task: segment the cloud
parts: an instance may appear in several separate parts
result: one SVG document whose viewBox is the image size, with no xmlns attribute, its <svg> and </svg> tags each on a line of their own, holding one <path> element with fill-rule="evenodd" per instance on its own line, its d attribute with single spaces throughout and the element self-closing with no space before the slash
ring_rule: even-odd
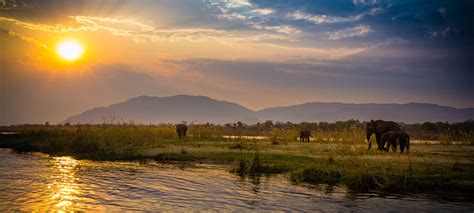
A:
<svg viewBox="0 0 474 213">
<path fill-rule="evenodd" d="M 247 0 L 227 0 L 223 2 L 225 3 L 223 4 L 227 5 L 225 6 L 229 8 L 244 7 L 250 7 L 253 5 Z M 210 1 L 213 2 L 218 3 L 215 1 Z"/>
<path fill-rule="evenodd" d="M 356 5 L 362 5 L 360 4 L 364 5 L 368 4 L 372 4 L 372 5 L 377 3 L 377 0 L 353 0 L 353 4 Z"/>
<path fill-rule="evenodd" d="M 456 28 L 449 26 L 446 27 L 438 29 L 440 30 L 435 30 L 429 29 L 427 32 L 430 37 L 435 38 L 441 38 L 439 37 L 445 38 L 455 34 L 459 33 L 459 29 L 458 31 Z"/>
<path fill-rule="evenodd" d="M 286 19 L 287 18 L 291 20 L 303 20 L 316 24 L 328 24 L 341 23 L 354 22 L 359 21 L 366 16 L 374 16 L 380 14 L 384 12 L 384 8 L 380 7 L 374 7 L 369 10 L 356 15 L 343 17 L 341 16 L 321 15 L 317 15 L 304 12 L 300 10 L 297 10 L 290 13 L 286 15 Z"/>
<path fill-rule="evenodd" d="M 220 1 L 210 0 L 209 5 L 218 9 L 221 13 L 216 16 L 221 19 L 234 20 L 247 20 L 254 19 L 274 13 L 275 11 L 271 9 L 267 8 L 258 8 L 247 0 L 234 0 Z"/>
<path fill-rule="evenodd" d="M 98 29 L 91 26 L 71 27 L 64 26 L 59 24 L 51 25 L 42 24 L 38 24 L 26 22 L 11 18 L 5 17 L 1 17 L 0 15 L 0 22 L 10 22 L 15 24 L 15 25 L 23 27 L 27 29 L 34 30 L 42 31 L 52 33 L 65 33 L 69 32 L 88 31 L 93 31 Z"/>
<path fill-rule="evenodd" d="M 262 9 L 255 9 L 251 11 L 254 12 L 258 13 L 262 15 L 268 15 L 273 13 L 276 11 L 269 9 L 266 8 Z"/>
<path fill-rule="evenodd" d="M 440 103 L 438 93 L 443 93 L 444 102 L 469 100 L 472 104 L 465 91 L 462 98 L 449 97 L 444 88 L 440 87 L 439 82 L 455 81 L 455 77 L 449 74 L 451 70 L 439 65 L 445 64 L 445 60 L 433 59 L 427 60 L 402 56 L 383 59 L 373 57 L 355 56 L 347 58 L 332 60 L 322 60 L 314 59 L 308 63 L 294 61 L 218 60 L 204 58 L 168 61 L 164 63 L 179 65 L 187 78 L 199 79 L 201 89 L 195 84 L 200 93 L 220 98 L 231 97 L 235 99 L 240 103 L 257 109 L 263 105 L 287 105 L 293 102 L 307 102 L 308 100 L 295 101 L 299 98 L 309 98 L 316 101 L 373 102 L 393 102 L 393 98 L 401 99 L 408 102 L 421 97 L 424 101 Z M 281 91 L 278 96 L 267 96 L 274 91 Z M 202 90 L 202 85 L 212 89 L 206 91 Z M 219 88 L 218 84 L 227 86 Z M 265 103 L 260 101 L 265 98 Z M 253 91 L 250 95 L 249 90 Z"/>
<path fill-rule="evenodd" d="M 286 34 L 295 34 L 301 32 L 300 30 L 295 27 L 288 25 L 266 24 L 267 20 L 267 16 L 275 13 L 275 10 L 268 8 L 259 8 L 248 1 L 234 0 L 219 2 L 221 1 L 210 1 L 210 5 L 217 8 L 221 13 L 216 15 L 219 19 L 234 21 L 241 21 L 245 25 L 258 30 L 274 31 L 274 32 Z"/>
<path fill-rule="evenodd" d="M 358 25 L 358 26 L 341 30 L 330 33 L 328 37 L 331 40 L 336 40 L 348 38 L 357 37 L 367 36 L 369 33 L 373 32 L 373 31 L 370 26 L 366 25 Z"/>
<path fill-rule="evenodd" d="M 445 19 L 447 18 L 447 9 L 443 7 L 439 8 L 437 9 L 439 10 L 437 10 L 440 16 Z"/>
<path fill-rule="evenodd" d="M 257 33 L 238 31 L 231 31 L 206 28 L 193 28 L 171 29 L 157 29 L 151 25 L 136 20 L 128 19 L 110 18 L 81 16 L 71 16 L 79 26 L 74 27 L 58 24 L 53 25 L 30 23 L 11 18 L 4 17 L 0 17 L 0 22 L 10 22 L 27 29 L 52 33 L 62 33 L 84 31 L 97 31 L 102 30 L 107 31 L 115 35 L 129 37 L 136 41 L 168 41 L 175 42 L 180 40 L 193 41 L 211 41 L 220 40 L 226 42 L 252 42 L 272 39 L 275 40 L 287 39 L 287 36 L 278 35 L 271 33 Z M 291 28 L 278 27 L 273 28 L 268 28 L 265 30 L 278 30 L 284 32 L 288 32 Z"/>
<path fill-rule="evenodd" d="M 249 19 L 249 16 L 238 13 L 234 13 L 226 12 L 226 13 L 218 15 L 217 17 L 221 19 L 232 20 L 245 20 Z"/>
<path fill-rule="evenodd" d="M 80 30 L 97 31 L 101 30 L 110 32 L 111 34 L 128 38 L 136 42 L 194 42 L 207 45 L 212 44 L 214 48 L 210 51 L 202 50 L 187 50 L 186 56 L 188 57 L 193 54 L 200 54 L 207 57 L 226 58 L 264 58 L 268 60 L 284 60 L 299 59 L 310 60 L 313 58 L 325 58 L 330 59 L 347 57 L 365 51 L 366 47 L 341 47 L 329 48 L 309 47 L 301 45 L 298 46 L 277 41 L 293 41 L 294 35 L 301 32 L 299 29 L 290 25 L 269 25 L 254 23 L 251 27 L 257 30 L 224 30 L 200 28 L 168 29 L 158 29 L 149 24 L 137 20 L 127 19 L 93 17 L 79 16 L 74 16 L 73 20 L 77 21 L 78 26 L 72 27 L 65 25 L 53 25 L 39 24 L 24 22 L 19 20 L 0 17 L 0 21 L 8 21 L 28 29 L 46 32 L 62 33 L 66 32 Z M 223 54 L 216 54 L 220 52 Z"/>
<path fill-rule="evenodd" d="M 352 22 L 360 20 L 364 15 L 360 15 L 345 17 L 334 16 L 322 15 L 314 15 L 297 10 L 287 15 L 288 18 L 295 20 L 305 20 L 311 22 L 315 24 L 328 24 L 337 23 Z"/>
<path fill-rule="evenodd" d="M 142 23 L 141 22 L 129 19 L 107 18 L 94 17 L 86 16 L 72 16 L 77 23 L 92 27 L 92 29 L 103 29 L 120 34 L 134 33 L 149 32 L 155 30 L 153 26 Z"/>
<path fill-rule="evenodd" d="M 376 7 L 377 8 L 373 8 L 367 13 L 373 16 L 376 15 L 380 14 L 384 12 L 384 8 Z"/>
<path fill-rule="evenodd" d="M 387 46 L 397 44 L 405 44 L 409 43 L 409 41 L 403 38 L 395 37 L 393 38 L 389 38 L 382 42 L 381 42 L 374 44 L 368 45 L 368 48 L 374 49 L 377 48 L 384 46 Z"/>
<path fill-rule="evenodd" d="M 175 81 L 151 75 L 143 70 L 138 70 L 127 65 L 115 64 L 106 65 L 102 64 L 95 65 L 79 72 L 75 70 L 69 70 L 75 72 L 56 72 L 52 74 L 45 70 L 31 64 L 25 64 L 10 62 L 0 61 L 0 72 L 1 76 L 0 93 L 2 104 L 2 119 L 0 119 L 0 126 L 15 123 L 30 123 L 59 122 L 70 116 L 94 107 L 104 106 L 138 96 L 145 95 L 164 95 L 177 93 Z"/>
<path fill-rule="evenodd" d="M 51 50 L 46 44 L 35 39 L 31 37 L 28 37 L 10 30 L 8 30 L 0 29 L 0 32 L 3 33 L 4 33 L 12 37 L 17 38 L 23 41 L 33 44 L 38 47 L 45 49 L 49 51 L 51 51 Z"/>
<path fill-rule="evenodd" d="M 27 8 L 31 8 L 31 5 L 27 4 L 25 1 L 21 0 L 9 0 L 11 1 L 4 0 L 0 0 L 0 10 L 9 10 L 16 9 Z"/>
<path fill-rule="evenodd" d="M 257 29 L 273 31 L 285 34 L 296 34 L 301 33 L 301 30 L 299 28 L 289 25 L 277 25 L 275 26 L 263 25 L 255 23 L 251 25 L 254 27 L 253 28 Z"/>
</svg>

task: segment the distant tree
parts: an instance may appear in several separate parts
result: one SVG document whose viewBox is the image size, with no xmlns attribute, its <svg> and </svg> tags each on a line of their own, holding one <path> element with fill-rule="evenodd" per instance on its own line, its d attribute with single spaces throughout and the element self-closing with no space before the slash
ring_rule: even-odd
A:
<svg viewBox="0 0 474 213">
<path fill-rule="evenodd" d="M 264 126 L 266 130 L 268 130 L 272 128 L 273 126 L 273 121 L 271 120 L 267 120 L 266 122 L 265 120 Z"/>
</svg>

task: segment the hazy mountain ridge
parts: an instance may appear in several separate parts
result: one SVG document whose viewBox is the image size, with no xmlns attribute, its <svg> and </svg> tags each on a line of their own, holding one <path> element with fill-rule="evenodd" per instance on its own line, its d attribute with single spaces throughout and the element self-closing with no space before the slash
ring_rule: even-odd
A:
<svg viewBox="0 0 474 213">
<path fill-rule="evenodd" d="M 394 104 L 359 104 L 337 103 L 326 103 L 314 102 L 303 104 L 284 107 L 280 107 L 265 109 L 257 112 L 260 118 L 266 120 L 273 117 L 273 120 L 283 121 L 288 120 L 298 122 L 308 121 L 308 118 L 316 118 L 320 121 L 332 121 L 353 119 L 364 120 L 378 119 L 399 121 L 407 123 L 413 123 L 429 121 L 454 122 L 463 121 L 474 118 L 474 108 L 459 109 L 451 107 L 422 103 Z"/>
<path fill-rule="evenodd" d="M 67 118 L 64 122 L 77 123 L 84 123 L 125 122 L 132 121 L 145 124 L 152 123 L 179 123 L 183 121 L 199 123 L 227 123 L 240 121 L 248 123 L 262 122 L 268 120 L 287 122 L 312 122 L 357 119 L 362 121 L 374 119 L 392 120 L 408 123 L 415 123 L 429 121 L 434 122 L 438 121 L 459 122 L 474 118 L 474 108 L 467 108 L 461 109 L 433 104 L 423 103 L 391 104 L 377 104 L 373 103 L 365 104 L 312 102 L 298 105 L 275 107 L 254 111 L 235 103 L 213 99 L 203 96 L 177 95 L 178 96 L 162 97 L 141 96 L 105 107 L 94 108 L 77 115 Z"/>
<path fill-rule="evenodd" d="M 212 99 L 202 96 L 197 96 L 179 95 L 168 97 L 159 97 L 141 96 L 122 102 L 105 107 L 95 108 L 69 118 L 64 122 L 77 123 L 89 123 L 118 122 L 125 121 L 123 122 L 133 121 L 136 123 L 179 123 L 183 121 L 193 122 L 191 121 L 203 122 L 220 123 L 233 122 L 237 120 L 241 120 L 252 115 L 254 112 L 244 107 L 234 103 Z"/>
</svg>

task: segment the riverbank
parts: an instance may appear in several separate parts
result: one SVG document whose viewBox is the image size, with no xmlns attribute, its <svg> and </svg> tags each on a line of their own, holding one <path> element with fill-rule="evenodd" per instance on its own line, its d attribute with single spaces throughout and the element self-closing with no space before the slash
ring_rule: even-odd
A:
<svg viewBox="0 0 474 213">
<path fill-rule="evenodd" d="M 171 164 L 163 164 L 151 161 L 146 164 L 132 162 L 76 160 L 71 157 L 57 157 L 39 153 L 34 153 L 26 155 L 13 153 L 9 150 L 0 148 L 0 171 L 2 175 L 0 179 L 0 212 L 19 211 L 23 212 L 38 211 L 114 211 L 147 211 L 154 209 L 161 211 L 235 211 L 243 212 L 252 211 L 282 211 L 286 212 L 319 210 L 324 211 L 359 211 L 363 212 L 373 209 L 384 212 L 394 211 L 405 212 L 409 211 L 422 212 L 432 211 L 449 212 L 471 212 L 474 208 L 473 199 L 451 200 L 439 199 L 434 195 L 414 194 L 360 193 L 351 193 L 344 187 L 303 187 L 291 184 L 284 175 L 260 176 L 243 178 L 228 172 L 228 166 L 201 164 L 186 166 Z"/>
<path fill-rule="evenodd" d="M 385 192 L 408 193 L 443 192 L 447 194 L 460 193 L 471 193 L 474 189 L 474 146 L 464 145 L 442 145 L 412 144 L 410 154 L 382 153 L 371 149 L 368 153 L 365 142 L 351 141 L 338 141 L 310 143 L 267 141 L 237 140 L 210 138 L 203 140 L 178 140 L 172 137 L 166 138 L 151 130 L 130 127 L 126 129 L 82 129 L 78 131 L 60 130 L 25 132 L 13 135 L 1 135 L 0 147 L 13 149 L 18 152 L 43 152 L 55 156 L 72 156 L 77 159 L 85 159 L 103 161 L 144 161 L 155 160 L 162 163 L 205 163 L 229 165 L 231 171 L 242 176 L 281 174 L 287 174 L 289 180 L 296 184 L 307 184 L 316 185 L 321 184 L 345 186 L 355 192 L 380 191 Z"/>
</svg>

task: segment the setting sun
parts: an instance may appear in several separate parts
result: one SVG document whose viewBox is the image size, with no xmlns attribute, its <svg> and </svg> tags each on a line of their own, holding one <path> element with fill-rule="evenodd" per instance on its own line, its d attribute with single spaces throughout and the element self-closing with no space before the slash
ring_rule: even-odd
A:
<svg viewBox="0 0 474 213">
<path fill-rule="evenodd" d="M 62 58 L 69 61 L 74 61 L 78 59 L 83 55 L 84 51 L 84 50 L 81 44 L 75 40 L 69 39 L 71 40 L 66 40 L 62 41 L 57 45 L 56 50 L 57 54 Z"/>
</svg>

